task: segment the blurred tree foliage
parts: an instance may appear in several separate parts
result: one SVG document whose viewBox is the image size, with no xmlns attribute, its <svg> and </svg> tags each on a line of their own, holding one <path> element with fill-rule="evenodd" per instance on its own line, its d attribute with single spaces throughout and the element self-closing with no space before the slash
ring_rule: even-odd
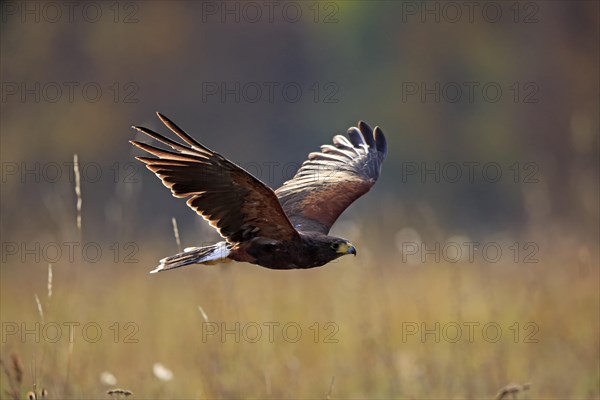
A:
<svg viewBox="0 0 600 400">
<path fill-rule="evenodd" d="M 35 172 L 20 179 L 23 170 L 70 162 L 77 152 L 82 163 L 99 163 L 103 178 L 82 182 L 85 229 L 94 229 L 94 235 L 115 235 L 114 225 L 126 216 L 131 222 L 129 230 L 142 234 L 141 226 L 166 230 L 171 216 L 191 217 L 184 205 L 174 201 L 154 177 L 141 169 L 134 172 L 135 182 L 125 182 L 133 152 L 127 141 L 133 137 L 132 124 L 160 128 L 152 112 L 161 110 L 205 144 L 251 170 L 272 187 L 279 185 L 308 154 L 361 118 L 381 126 L 389 137 L 390 151 L 377 191 L 356 205 L 362 214 L 370 209 L 392 229 L 421 224 L 422 209 L 431 210 L 438 224 L 448 231 L 463 233 L 519 231 L 531 224 L 559 221 L 598 236 L 598 33 L 598 2 L 546 2 L 501 4 L 502 17 L 493 23 L 483 12 L 484 2 L 472 12 L 460 8 L 460 19 L 441 2 L 363 2 L 293 3 L 303 13 L 296 23 L 282 17 L 283 6 L 275 8 L 271 23 L 267 9 L 260 9 L 260 20 L 244 3 L 230 2 L 231 12 L 222 14 L 224 3 L 160 2 L 135 2 L 135 8 L 99 6 L 103 16 L 93 23 L 84 20 L 81 7 L 75 8 L 71 22 L 64 7 L 57 23 L 43 15 L 43 3 L 32 2 L 33 14 L 22 13 L 23 2 L 2 7 L 1 45 L 3 90 L 1 130 L 3 166 L 20 168 L 15 176 L 3 167 L 2 195 L 2 235 L 18 236 L 55 231 L 63 215 L 71 219 L 74 201 L 68 166 L 64 167 L 62 179 L 34 179 Z M 487 162 L 501 166 L 502 178 L 491 183 L 482 178 Z M 282 90 L 287 85 L 302 89 L 300 100 L 291 101 Z M 485 97 L 484 85 L 503 90 L 498 102 Z M 454 166 L 461 165 L 461 179 L 453 183 L 449 177 Z M 476 166 L 474 182 L 468 180 L 466 162 Z M 40 83 L 39 95 L 22 93 Z M 384 198 L 387 209 L 373 207 Z M 102 90 L 99 100 L 92 93 L 97 86 Z M 42 16 L 35 22 L 36 3 Z M 59 97 L 55 96 L 56 84 L 63 90 Z M 254 102 L 257 87 L 263 94 Z M 438 172 L 420 175 L 431 167 Z M 269 98 L 269 87 L 273 88 L 273 102 Z"/>
</svg>

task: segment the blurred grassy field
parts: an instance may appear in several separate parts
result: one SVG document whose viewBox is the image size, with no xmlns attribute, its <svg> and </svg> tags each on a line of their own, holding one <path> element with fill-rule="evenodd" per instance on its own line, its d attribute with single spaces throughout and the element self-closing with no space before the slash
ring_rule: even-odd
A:
<svg viewBox="0 0 600 400">
<path fill-rule="evenodd" d="M 39 388 L 47 388 L 50 398 L 108 398 L 105 392 L 113 386 L 103 384 L 99 376 L 106 371 L 117 377 L 116 387 L 131 390 L 136 398 L 326 398 L 399 398 L 493 398 L 498 389 L 510 383 L 532 383 L 531 389 L 518 398 L 597 398 L 599 369 L 597 246 L 570 234 L 549 229 L 530 232 L 540 246 L 539 263 L 434 262 L 412 265 L 403 262 L 391 239 L 374 234 L 357 242 L 359 257 L 346 257 L 323 268 L 304 271 L 272 271 L 246 264 L 191 268 L 150 276 L 147 271 L 174 246 L 151 242 L 140 248 L 157 248 L 137 255 L 138 263 L 68 264 L 53 266 L 52 297 L 47 297 L 47 265 L 3 265 L 1 284 L 3 334 L 2 360 L 11 372 L 11 354 L 19 355 L 24 371 L 20 391 L 23 398 L 32 385 L 32 368 Z M 233 333 L 206 335 L 208 327 L 198 307 L 203 308 L 209 321 L 233 330 L 240 323 L 238 344 Z M 160 380 L 153 372 L 153 364 L 160 363 L 173 372 L 172 380 Z M 303 329 L 298 341 L 292 342 L 296 329 L 287 330 L 288 340 L 280 329 L 291 322 Z M 4 372 L 0 381 L 3 399 L 11 388 Z M 439 344 L 434 333 L 421 336 L 422 323 L 433 331 L 438 322 Z M 93 326 L 84 337 L 82 327 L 91 321 L 103 330 L 100 336 Z M 74 329 L 73 344 L 69 345 L 68 322 L 80 323 Z M 19 333 L 7 334 L 6 322 L 17 322 Z M 502 330 L 501 336 L 491 327 L 485 335 L 482 326 L 495 322 Z M 42 321 L 33 295 L 38 294 L 45 315 Z M 38 340 L 31 332 L 22 339 L 21 325 L 40 334 Z M 56 335 L 52 323 L 60 324 L 62 336 L 52 343 Z M 462 336 L 454 342 L 456 324 L 462 327 Z M 270 340 L 268 322 L 278 323 Z M 257 340 L 256 323 L 263 331 Z M 471 338 L 466 323 L 474 326 Z M 420 332 L 409 335 L 415 325 Z"/>
<path fill-rule="evenodd" d="M 474 22 L 470 21 L 468 2 L 300 2 L 304 16 L 299 23 L 278 19 L 255 22 L 205 14 L 206 5 L 226 2 L 91 2 L 103 11 L 103 19 L 89 24 L 79 5 L 71 22 L 66 2 L 3 2 L 0 53 L 3 91 L 0 156 L 2 160 L 0 302 L 2 324 L 0 398 L 26 398 L 34 383 L 52 399 L 108 399 L 107 390 L 120 388 L 132 391 L 135 399 L 329 398 L 490 399 L 508 384 L 532 384 L 518 399 L 591 399 L 600 397 L 600 335 L 598 117 L 599 3 L 590 1 L 490 2 L 490 12 L 500 5 L 503 20 L 493 23 L 482 12 L 486 3 L 475 2 Z M 211 229 L 134 160 L 132 123 L 165 132 L 153 112 L 164 112 L 195 138 L 240 165 L 263 167 L 260 178 L 275 188 L 317 147 L 361 118 L 384 129 L 391 149 L 375 190 L 355 203 L 334 227 L 334 233 L 353 241 L 359 254 L 311 271 L 272 271 L 248 264 L 188 268 L 149 276 L 159 259 L 177 252 L 169 220 L 177 217 L 184 247 L 211 240 Z M 403 262 L 402 240 L 425 241 L 428 247 L 458 240 L 499 243 L 506 257 L 493 264 L 478 256 L 473 261 Z M 301 101 L 288 101 L 277 91 L 276 101 L 237 101 L 228 94 L 206 98 L 205 86 L 262 88 L 297 84 L 305 91 Z M 52 296 L 48 296 L 48 262 L 8 252 L 8 246 L 48 245 L 53 242 L 79 244 L 72 263 L 65 254 L 52 265 Z M 76 230 L 72 170 L 73 152 L 83 164 L 98 167 L 102 179 L 82 179 L 83 233 Z M 502 180 L 489 183 L 479 167 L 472 183 L 466 167 L 459 182 L 427 175 L 433 166 L 501 165 Z M 408 97 L 406 87 L 463 89 L 458 103 L 427 91 Z M 537 263 L 524 263 L 525 251 L 513 262 L 511 248 L 535 242 Z M 97 264 L 82 259 L 81 246 L 98 242 L 104 254 Z M 439 22 L 427 9 L 453 10 L 458 6 L 464 18 L 455 23 L 447 16 Z M 50 12 L 60 5 L 62 21 L 36 21 L 36 10 Z M 490 101 L 480 89 L 490 84 L 505 91 L 501 101 Z M 101 100 L 84 95 L 87 86 L 103 88 Z M 54 166 L 62 167 L 60 180 L 42 176 Z M 325 102 L 328 86 L 336 89 L 335 102 Z M 336 23 L 315 22 L 323 19 L 334 9 Z M 535 101 L 526 103 L 527 89 L 536 88 Z M 407 166 L 420 166 L 421 174 L 407 175 Z M 63 88 L 57 102 L 53 92 L 35 88 Z M 134 243 L 134 263 L 124 261 Z M 134 9 L 135 23 L 122 22 Z M 466 93 L 476 83 L 474 102 Z M 414 5 L 424 13 L 405 13 Z M 73 99 L 66 89 L 76 87 Z"/>
</svg>

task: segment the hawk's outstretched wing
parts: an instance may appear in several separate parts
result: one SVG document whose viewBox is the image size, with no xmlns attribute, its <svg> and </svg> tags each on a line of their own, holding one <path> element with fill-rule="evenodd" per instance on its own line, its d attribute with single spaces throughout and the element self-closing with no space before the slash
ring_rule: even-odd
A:
<svg viewBox="0 0 600 400">
<path fill-rule="evenodd" d="M 181 139 L 187 143 L 189 147 L 171 140 L 149 129 L 138 127 L 133 128 L 171 147 L 176 152 L 160 149 L 144 143 L 134 141 L 130 143 L 159 158 L 136 157 L 160 178 L 165 186 L 170 188 L 175 197 L 188 198 L 187 204 L 218 230 L 221 235 L 231 243 L 246 241 L 256 236 L 262 236 L 277 240 L 289 240 L 299 234 L 292 226 L 272 189 L 267 186 L 243 169 L 199 143 L 163 115 L 157 113 L 162 122 Z"/>
<path fill-rule="evenodd" d="M 340 134 L 333 137 L 333 145 L 323 145 L 320 152 L 311 153 L 293 178 L 285 183 L 275 191 L 284 210 L 295 228 L 300 231 L 312 231 L 327 234 L 335 221 L 348 206 L 372 187 L 379 176 L 382 164 L 387 152 L 386 138 L 378 126 L 374 131 L 366 123 L 359 121 L 358 128 L 352 127 L 347 132 L 350 140 Z"/>
</svg>

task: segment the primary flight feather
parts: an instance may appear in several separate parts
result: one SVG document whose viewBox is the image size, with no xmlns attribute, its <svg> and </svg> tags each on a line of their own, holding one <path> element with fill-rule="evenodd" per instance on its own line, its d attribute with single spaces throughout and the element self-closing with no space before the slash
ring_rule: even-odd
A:
<svg viewBox="0 0 600 400">
<path fill-rule="evenodd" d="M 386 138 L 378 126 L 373 130 L 363 121 L 348 130 L 348 138 L 337 134 L 333 139 L 333 145 L 323 145 L 320 152 L 311 153 L 293 178 L 274 191 L 249 173 L 217 153 L 202 145 L 162 114 L 157 113 L 161 121 L 186 144 L 174 141 L 149 129 L 137 126 L 132 127 L 172 149 L 166 150 L 138 141 L 130 142 L 155 157 L 135 157 L 158 176 L 175 197 L 187 198 L 187 204 L 217 229 L 224 240 L 211 246 L 186 248 L 184 252 L 162 259 L 153 273 L 193 264 L 213 264 L 218 262 L 243 261 L 274 269 L 311 268 L 321 266 L 345 254 L 356 254 L 355 248 L 348 240 L 328 235 L 330 228 L 345 209 L 373 186 L 379 176 L 387 151 Z"/>
</svg>

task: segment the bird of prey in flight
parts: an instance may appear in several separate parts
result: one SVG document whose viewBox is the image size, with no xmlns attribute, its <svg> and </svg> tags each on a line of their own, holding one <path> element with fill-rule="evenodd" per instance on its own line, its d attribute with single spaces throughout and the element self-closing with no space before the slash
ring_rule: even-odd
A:
<svg viewBox="0 0 600 400">
<path fill-rule="evenodd" d="M 212 264 L 231 261 L 248 262 L 272 269 L 300 269 L 318 267 L 346 254 L 356 254 L 356 249 L 348 240 L 328 235 L 329 230 L 341 213 L 353 202 L 368 191 L 378 179 L 387 151 L 386 139 L 380 127 L 373 129 L 362 121 L 347 130 L 348 138 L 336 134 L 331 145 L 323 145 L 320 152 L 311 153 L 293 178 L 274 191 L 242 168 L 201 144 L 163 115 L 157 113 L 161 121 L 184 143 L 176 142 L 149 129 L 135 126 L 133 128 L 173 149 L 162 149 L 137 141 L 131 141 L 132 144 L 156 157 L 135 157 L 158 176 L 175 197 L 187 199 L 187 204 L 215 228 L 225 240 L 209 246 L 186 248 L 184 252 L 162 259 L 153 273 L 168 270 L 191 264 Z"/>
</svg>

